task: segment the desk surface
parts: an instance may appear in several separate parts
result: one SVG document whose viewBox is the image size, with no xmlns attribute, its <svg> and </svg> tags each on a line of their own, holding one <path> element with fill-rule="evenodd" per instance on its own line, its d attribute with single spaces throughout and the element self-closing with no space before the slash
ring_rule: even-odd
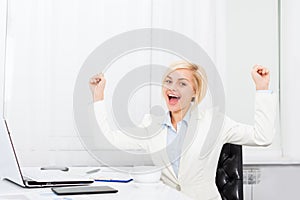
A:
<svg viewBox="0 0 300 200">
<path fill-rule="evenodd" d="M 98 199 L 100 198 L 106 200 L 114 199 L 131 200 L 141 200 L 139 199 L 148 200 L 165 200 L 169 199 L 182 200 L 191 200 L 187 196 L 180 192 L 162 183 L 163 182 L 152 184 L 143 184 L 132 182 L 128 183 L 98 182 L 93 183 L 93 185 L 107 185 L 112 187 L 118 190 L 118 193 L 112 194 L 102 194 L 82 195 L 78 195 L 58 196 L 53 193 L 50 188 L 45 188 L 29 189 L 20 187 L 8 181 L 2 180 L 0 182 L 0 200 L 37 200 L 35 199 L 44 200 L 89 200 Z M 85 168 L 86 170 L 91 168 Z"/>
</svg>

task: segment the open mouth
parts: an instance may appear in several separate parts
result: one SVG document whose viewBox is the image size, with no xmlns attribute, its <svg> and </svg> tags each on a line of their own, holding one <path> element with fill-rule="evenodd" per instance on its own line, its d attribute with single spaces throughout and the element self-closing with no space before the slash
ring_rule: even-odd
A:
<svg viewBox="0 0 300 200">
<path fill-rule="evenodd" d="M 178 96 L 173 94 L 169 94 L 167 95 L 169 99 L 169 104 L 172 105 L 176 105 L 174 104 L 178 103 L 179 99 L 180 101 L 180 96 Z"/>
<path fill-rule="evenodd" d="M 180 97 L 172 94 L 168 94 L 168 96 L 169 100 L 174 99 L 178 99 L 179 101 Z"/>
</svg>

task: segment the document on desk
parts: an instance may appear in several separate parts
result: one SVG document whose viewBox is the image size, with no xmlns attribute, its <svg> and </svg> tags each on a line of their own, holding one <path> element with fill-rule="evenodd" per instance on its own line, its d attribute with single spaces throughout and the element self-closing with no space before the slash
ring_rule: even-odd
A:
<svg viewBox="0 0 300 200">
<path fill-rule="evenodd" d="M 91 175 L 90 176 L 89 178 L 96 180 L 94 181 L 103 182 L 114 182 L 127 183 L 133 180 L 130 174 L 126 173 L 111 171 L 101 171 Z"/>
</svg>

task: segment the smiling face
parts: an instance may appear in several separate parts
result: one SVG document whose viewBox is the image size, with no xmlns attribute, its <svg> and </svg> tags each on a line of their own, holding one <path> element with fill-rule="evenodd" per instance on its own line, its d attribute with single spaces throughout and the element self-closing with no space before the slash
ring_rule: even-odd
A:
<svg viewBox="0 0 300 200">
<path fill-rule="evenodd" d="M 189 109 L 192 99 L 195 98 L 195 90 L 193 73 L 191 70 L 187 69 L 178 69 L 174 71 L 173 71 L 166 76 L 163 82 L 163 95 L 165 99 L 168 108 L 171 113 L 177 113 L 181 112 L 183 116 L 184 116 L 188 109 Z"/>
</svg>

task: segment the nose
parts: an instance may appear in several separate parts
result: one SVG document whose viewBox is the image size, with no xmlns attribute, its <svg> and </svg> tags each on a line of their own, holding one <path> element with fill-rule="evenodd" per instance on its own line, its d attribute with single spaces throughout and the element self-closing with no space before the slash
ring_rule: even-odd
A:
<svg viewBox="0 0 300 200">
<path fill-rule="evenodd" d="M 177 90 L 176 84 L 172 83 L 173 84 L 170 84 L 167 86 L 168 90 L 175 91 Z"/>
</svg>

